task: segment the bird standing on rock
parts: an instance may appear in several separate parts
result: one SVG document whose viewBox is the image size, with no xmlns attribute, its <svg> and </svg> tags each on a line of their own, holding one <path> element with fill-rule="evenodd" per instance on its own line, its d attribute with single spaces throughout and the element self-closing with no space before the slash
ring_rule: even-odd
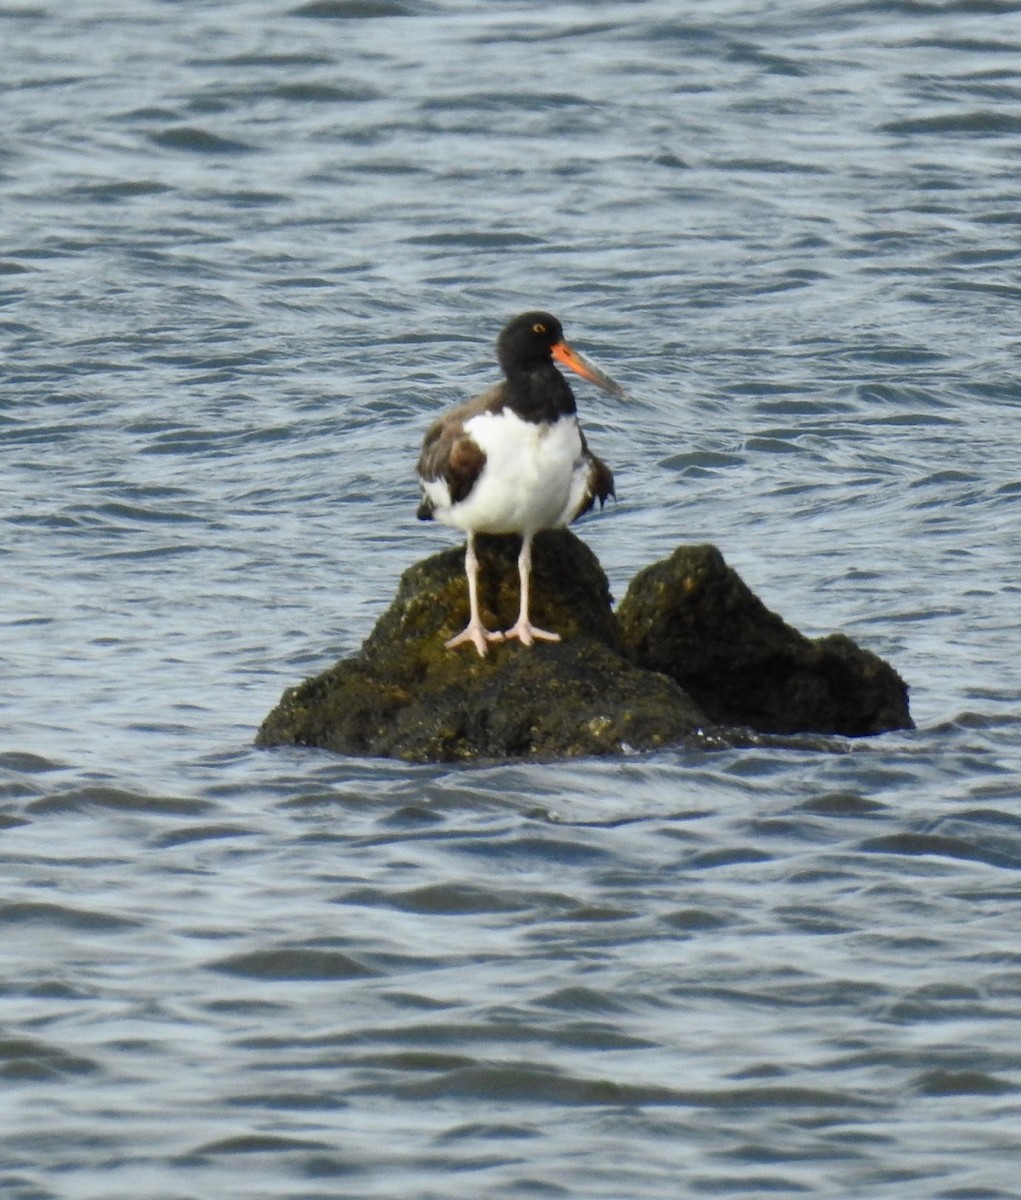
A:
<svg viewBox="0 0 1021 1200">
<path fill-rule="evenodd" d="M 626 396 L 620 386 L 566 343 L 560 321 L 548 312 L 530 311 L 513 318 L 498 335 L 497 357 L 507 378 L 466 403 L 441 414 L 426 433 L 417 468 L 423 496 L 417 515 L 422 520 L 434 519 L 467 532 L 465 561 L 471 618 L 464 630 L 444 643 L 448 649 L 469 642 L 485 657 L 489 643 L 515 638 L 529 647 L 536 639 L 558 641 L 561 635 L 535 627 L 528 616 L 532 540 L 538 531 L 563 527 L 614 493 L 613 472 L 590 451 L 579 424 L 573 392 L 556 365 L 557 361 L 618 398 Z M 519 534 L 523 540 L 519 556 L 520 608 L 516 623 L 504 632 L 486 629 L 479 614 L 475 534 Z"/>
</svg>

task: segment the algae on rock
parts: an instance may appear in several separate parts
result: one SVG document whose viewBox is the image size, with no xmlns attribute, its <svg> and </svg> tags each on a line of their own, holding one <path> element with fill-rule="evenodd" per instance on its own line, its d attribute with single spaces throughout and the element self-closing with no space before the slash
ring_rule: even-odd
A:
<svg viewBox="0 0 1021 1200">
<path fill-rule="evenodd" d="M 382 615 L 358 655 L 287 691 L 258 731 L 257 745 L 316 745 L 340 753 L 396 757 L 414 761 L 457 761 L 617 754 L 678 744 L 706 733 L 725 742 L 728 727 L 771 733 L 813 732 L 858 735 L 912 727 L 905 684 L 890 666 L 839 633 L 811 642 L 764 607 L 712 546 L 686 547 L 637 574 L 615 617 L 606 577 L 592 552 L 569 530 L 538 534 L 533 551 L 532 614 L 537 623 L 561 633 L 563 641 L 523 647 L 516 642 L 496 643 L 482 659 L 469 646 L 448 652 L 443 643 L 468 619 L 462 549 L 430 556 L 404 572 L 393 605 Z M 481 609 L 490 628 L 512 625 L 518 608 L 517 537 L 478 537 Z"/>
<path fill-rule="evenodd" d="M 303 744 L 345 753 L 391 756 L 416 761 L 561 757 L 608 754 L 675 744 L 709 723 L 675 682 L 635 667 L 621 653 L 608 584 L 595 556 L 572 532 L 551 530 L 536 537 L 533 553 L 532 612 L 537 623 L 561 633 L 563 641 L 524 648 L 516 642 L 495 643 L 483 660 L 470 646 L 448 652 L 443 643 L 468 619 L 462 550 L 445 551 L 416 564 L 403 574 L 396 597 L 356 656 L 287 692 L 259 730 L 258 745 Z M 477 550 L 482 563 L 480 601 L 484 617 L 496 629 L 512 625 L 518 605 L 517 537 L 478 537 Z"/>
<path fill-rule="evenodd" d="M 679 547 L 670 557 L 644 569 L 636 575 L 617 613 L 624 651 L 637 666 L 667 674 L 685 689 L 713 721 L 726 726 L 743 725 L 760 732 L 784 734 L 810 732 L 860 736 L 913 727 L 908 708 L 907 685 L 887 663 L 840 633 L 810 640 L 773 613 L 747 587 L 714 546 Z"/>
</svg>

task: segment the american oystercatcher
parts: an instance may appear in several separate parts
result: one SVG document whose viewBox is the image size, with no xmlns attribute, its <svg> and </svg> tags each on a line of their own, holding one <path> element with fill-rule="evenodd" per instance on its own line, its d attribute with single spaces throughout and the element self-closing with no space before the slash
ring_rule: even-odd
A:
<svg viewBox="0 0 1021 1200">
<path fill-rule="evenodd" d="M 590 451 L 578 422 L 574 395 L 554 359 L 620 399 L 626 395 L 620 386 L 566 343 L 560 321 L 548 312 L 530 311 L 513 318 L 499 334 L 496 354 L 507 379 L 469 401 L 442 414 L 426 433 L 417 469 L 423 496 L 417 515 L 421 520 L 435 520 L 467 531 L 465 564 L 471 617 L 465 629 L 444 644 L 450 649 L 470 641 L 483 657 L 489 643 L 515 638 L 529 647 L 536 639 L 558 641 L 561 635 L 535 627 L 529 619 L 529 590 L 532 540 L 538 531 L 563 527 L 615 492 L 612 471 Z M 519 534 L 523 540 L 519 556 L 520 608 L 516 623 L 505 632 L 487 630 L 480 618 L 477 589 L 479 563 L 475 552 L 475 534 Z"/>
</svg>

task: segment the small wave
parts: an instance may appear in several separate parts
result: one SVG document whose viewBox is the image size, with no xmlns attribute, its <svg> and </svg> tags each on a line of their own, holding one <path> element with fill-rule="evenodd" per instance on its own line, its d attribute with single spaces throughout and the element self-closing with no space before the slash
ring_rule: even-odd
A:
<svg viewBox="0 0 1021 1200">
<path fill-rule="evenodd" d="M 178 126 L 150 135 L 150 140 L 156 145 L 164 149 L 207 155 L 228 154 L 233 155 L 250 153 L 255 147 L 236 139 L 222 137 L 203 129 L 189 126 Z"/>
<path fill-rule="evenodd" d="M 58 763 L 48 758 L 36 754 L 18 751 L 0 752 L 0 769 L 29 775 L 42 774 L 61 769 L 64 764 Z"/>
<path fill-rule="evenodd" d="M 430 6 L 419 3 L 405 3 L 398 0 L 310 0 L 308 2 L 290 10 L 288 15 L 309 18 L 331 20 L 350 20 L 414 16 L 430 10 Z"/>
<path fill-rule="evenodd" d="M 338 981 L 374 977 L 378 972 L 339 951 L 297 948 L 280 948 L 237 954 L 205 964 L 208 969 L 230 975 L 274 981 Z"/>
<path fill-rule="evenodd" d="M 196 816 L 208 811 L 213 807 L 211 803 L 203 800 L 166 797 L 157 797 L 96 785 L 66 791 L 40 798 L 26 806 L 26 811 L 35 815 L 61 813 L 86 812 L 96 809 L 118 812 L 173 816 Z"/>
<path fill-rule="evenodd" d="M 57 1081 L 98 1072 L 98 1065 L 92 1058 L 71 1054 L 47 1042 L 26 1038 L 0 1038 L 0 1078 L 10 1083 L 44 1082 Z"/>
<path fill-rule="evenodd" d="M 955 112 L 915 118 L 904 118 L 884 123 L 879 127 L 881 131 L 899 135 L 927 135 L 960 134 L 971 136 L 990 136 L 1004 134 L 1016 134 L 1021 132 L 1021 117 L 1011 113 L 996 111 L 978 111 L 965 113 Z"/>
<path fill-rule="evenodd" d="M 920 1095 L 938 1097 L 984 1095 L 997 1096 L 1019 1091 L 1018 1085 L 982 1071 L 971 1070 L 961 1071 L 932 1071 L 926 1072 L 916 1079 L 913 1087 Z"/>
<path fill-rule="evenodd" d="M 45 925 L 85 932 L 103 932 L 137 927 L 141 922 L 118 915 L 69 907 L 53 903 L 25 901 L 0 904 L 0 925 Z"/>
<path fill-rule="evenodd" d="M 192 1161 L 210 1156 L 276 1153 L 298 1151 L 321 1150 L 331 1150 L 333 1144 L 317 1140 L 266 1134 L 248 1134 L 225 1138 L 202 1144 L 188 1155 L 188 1159 Z"/>
<path fill-rule="evenodd" d="M 977 862 L 1004 869 L 1021 870 L 1021 848 L 998 848 L 959 838 L 926 833 L 903 832 L 865 840 L 860 845 L 860 849 L 865 852 L 913 856 L 930 856 Z"/>
</svg>

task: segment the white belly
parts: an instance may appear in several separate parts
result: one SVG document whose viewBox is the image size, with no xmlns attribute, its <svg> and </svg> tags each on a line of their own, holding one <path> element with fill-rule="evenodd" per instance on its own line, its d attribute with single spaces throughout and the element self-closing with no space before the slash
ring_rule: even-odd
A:
<svg viewBox="0 0 1021 1200">
<path fill-rule="evenodd" d="M 451 507 L 445 482 L 424 485 L 427 493 L 436 505 L 436 519 L 458 528 L 483 533 L 527 533 L 567 525 L 572 511 L 572 481 L 576 472 L 586 468 L 581 453 L 581 439 L 576 416 L 564 417 L 552 425 L 524 421 L 508 409 L 498 414 L 484 413 L 471 418 L 464 427 L 486 455 L 486 463 L 468 498 Z"/>
</svg>

